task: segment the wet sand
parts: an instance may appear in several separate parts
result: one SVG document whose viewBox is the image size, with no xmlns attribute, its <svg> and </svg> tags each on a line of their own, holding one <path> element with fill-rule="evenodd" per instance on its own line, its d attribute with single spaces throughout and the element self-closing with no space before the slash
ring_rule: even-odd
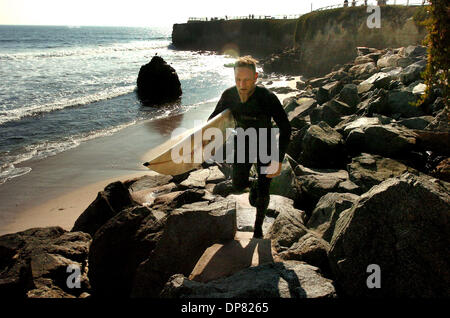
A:
<svg viewBox="0 0 450 318">
<path fill-rule="evenodd" d="M 24 162 L 21 166 L 31 167 L 32 171 L 26 175 L 9 180 L 0 186 L 0 235 L 24 230 L 34 227 L 41 227 L 57 225 L 69 231 L 78 217 L 106 185 L 117 180 L 125 180 L 142 175 L 154 173 L 141 165 L 145 161 L 144 154 L 154 147 L 169 139 L 174 128 L 182 127 L 188 129 L 194 127 L 194 121 L 206 120 L 215 107 L 215 103 L 208 103 L 189 110 L 184 114 L 168 118 L 143 122 L 124 129 L 112 135 L 98 138 L 84 142 L 79 146 L 51 157 L 36 161 Z"/>
</svg>

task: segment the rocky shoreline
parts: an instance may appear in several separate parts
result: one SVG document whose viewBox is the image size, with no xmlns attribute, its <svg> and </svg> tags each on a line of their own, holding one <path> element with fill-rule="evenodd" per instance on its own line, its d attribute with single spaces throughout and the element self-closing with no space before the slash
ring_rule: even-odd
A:
<svg viewBox="0 0 450 318">
<path fill-rule="evenodd" d="M 296 82 L 296 88 L 275 88 L 293 95 L 282 102 L 293 128 L 292 139 L 284 161 L 282 174 L 272 182 L 270 204 L 264 226 L 264 240 L 247 239 L 248 247 L 261 249 L 259 261 L 221 273 L 210 265 L 214 278 L 205 279 L 206 270 L 200 261 L 211 247 L 224 247 L 244 241 L 243 233 L 251 233 L 256 210 L 248 205 L 248 193 L 233 193 L 227 171 L 216 166 L 205 165 L 200 169 L 178 176 L 151 175 L 108 185 L 79 217 L 70 232 L 58 227 L 37 228 L 0 237 L 0 293 L 3 297 L 98 298 L 102 297 L 205 298 L 263 297 L 272 298 L 417 297 L 450 297 L 450 224 L 449 113 L 438 90 L 420 107 L 410 106 L 425 89 L 420 74 L 426 63 L 426 49 L 420 46 L 381 50 L 358 47 L 355 62 L 337 66 L 326 76 Z M 381 271 L 381 288 L 368 288 L 369 267 L 376 264 Z M 271 87 L 268 77 L 260 83 Z M 265 254 L 272 255 L 263 262 Z"/>
</svg>

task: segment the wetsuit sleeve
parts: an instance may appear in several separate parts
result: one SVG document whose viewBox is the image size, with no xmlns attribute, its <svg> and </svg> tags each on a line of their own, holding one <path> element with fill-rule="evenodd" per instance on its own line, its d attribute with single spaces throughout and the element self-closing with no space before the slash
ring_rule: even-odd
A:
<svg viewBox="0 0 450 318">
<path fill-rule="evenodd" d="M 229 104 L 225 102 L 226 98 L 225 96 L 225 92 L 224 92 L 221 97 L 216 106 L 216 107 L 211 115 L 209 116 L 208 121 L 215 117 L 215 116 L 219 114 L 227 108 Z"/>
<path fill-rule="evenodd" d="M 280 131 L 279 140 L 279 154 L 280 162 L 282 162 L 286 151 L 290 141 L 291 131 L 291 125 L 289 121 L 286 113 L 284 109 L 276 95 L 272 93 L 269 98 L 270 102 L 269 104 L 271 112 L 271 115 Z"/>
</svg>

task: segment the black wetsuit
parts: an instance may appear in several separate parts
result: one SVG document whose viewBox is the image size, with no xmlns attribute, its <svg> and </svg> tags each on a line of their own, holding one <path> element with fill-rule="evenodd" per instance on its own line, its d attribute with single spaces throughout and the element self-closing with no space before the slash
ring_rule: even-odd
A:
<svg viewBox="0 0 450 318">
<path fill-rule="evenodd" d="M 259 132 L 259 128 L 272 128 L 272 124 L 271 120 L 273 119 L 280 132 L 279 139 L 279 147 L 274 151 L 279 151 L 279 161 L 282 162 L 290 139 L 291 131 L 291 126 L 282 105 L 276 96 L 266 88 L 257 85 L 254 92 L 245 103 L 241 102 L 237 88 L 234 86 L 224 91 L 214 111 L 209 118 L 209 120 L 226 109 L 230 109 L 236 122 L 236 126 L 245 129 L 253 127 Z M 265 215 L 265 211 L 269 203 L 270 198 L 269 193 L 271 178 L 267 178 L 265 174 L 261 173 L 260 167 L 268 164 L 261 161 L 258 155 L 257 161 L 258 171 L 258 179 L 257 184 L 252 185 L 249 199 L 251 204 L 257 208 L 257 216 L 255 224 L 255 232 L 257 226 L 261 226 Z M 248 152 L 248 142 L 246 142 L 246 162 L 242 163 L 236 163 L 236 156 L 237 150 L 235 142 L 235 161 L 233 164 L 233 187 L 237 190 L 242 190 L 249 185 L 249 172 L 252 166 L 252 162 Z M 267 135 L 267 144 L 270 148 L 270 132 Z M 273 149 L 267 149 L 267 154 L 271 154 Z M 259 146 L 259 134 L 257 134 L 258 144 Z"/>
</svg>

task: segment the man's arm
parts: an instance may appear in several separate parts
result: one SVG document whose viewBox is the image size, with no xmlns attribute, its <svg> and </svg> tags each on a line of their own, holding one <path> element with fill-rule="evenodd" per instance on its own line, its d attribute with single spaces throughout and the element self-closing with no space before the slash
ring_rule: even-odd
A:
<svg viewBox="0 0 450 318">
<path fill-rule="evenodd" d="M 226 109 L 229 105 L 229 103 L 226 103 L 225 100 L 225 92 L 224 92 L 221 97 L 217 104 L 215 109 L 211 115 L 209 116 L 208 121 L 215 117 L 215 116 L 219 114 Z"/>
</svg>

